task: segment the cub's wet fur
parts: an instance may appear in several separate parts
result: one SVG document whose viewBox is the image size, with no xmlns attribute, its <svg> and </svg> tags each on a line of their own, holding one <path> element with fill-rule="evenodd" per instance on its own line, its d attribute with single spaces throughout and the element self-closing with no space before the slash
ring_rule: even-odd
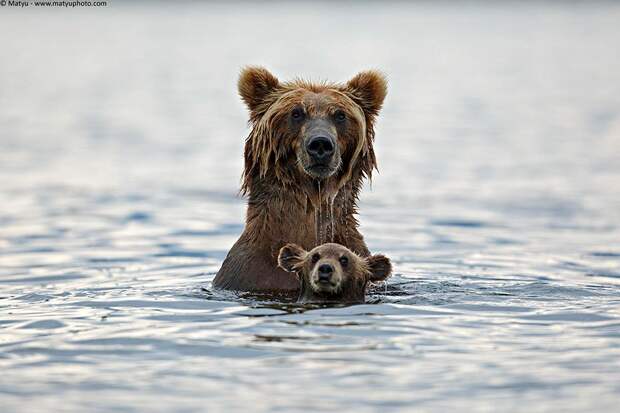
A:
<svg viewBox="0 0 620 413">
<path fill-rule="evenodd" d="M 366 289 L 368 282 L 379 282 L 388 278 L 391 274 L 392 268 L 390 259 L 380 254 L 362 258 L 341 244 L 327 243 L 316 247 L 309 252 L 295 244 L 287 244 L 279 251 L 278 262 L 279 266 L 286 271 L 297 273 L 300 283 L 300 291 L 298 302 L 307 303 L 364 303 Z"/>
</svg>

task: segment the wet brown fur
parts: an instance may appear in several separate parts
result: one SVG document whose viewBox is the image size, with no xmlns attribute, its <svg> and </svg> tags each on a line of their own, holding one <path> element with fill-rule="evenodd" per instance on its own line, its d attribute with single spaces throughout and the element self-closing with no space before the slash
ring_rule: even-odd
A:
<svg viewBox="0 0 620 413">
<path fill-rule="evenodd" d="M 345 245 L 360 256 L 368 256 L 369 252 L 362 236 L 357 229 L 357 200 L 364 178 L 370 178 L 377 165 L 373 148 L 374 122 L 386 94 L 386 81 L 382 75 L 374 71 L 362 72 L 344 84 L 328 83 L 313 83 L 300 79 L 281 83 L 264 68 L 250 67 L 242 70 L 238 85 L 240 95 L 250 110 L 251 131 L 246 141 L 244 153 L 245 165 L 241 191 L 249 198 L 244 232 L 231 249 L 214 280 L 214 287 L 243 291 L 266 292 L 295 292 L 299 282 L 277 266 L 277 256 L 281 246 L 293 242 L 308 250 L 323 242 L 321 234 L 329 235 L 329 240 Z M 318 181 L 304 172 L 298 155 L 301 142 L 298 131 L 293 131 L 287 121 L 290 112 L 299 105 L 311 116 L 329 118 L 337 110 L 345 111 L 348 123 L 338 130 L 337 144 L 341 154 L 341 166 L 333 175 L 320 181 L 320 192 Z M 333 231 L 327 218 L 321 228 L 316 231 L 319 214 L 326 217 L 333 199 Z"/>
</svg>

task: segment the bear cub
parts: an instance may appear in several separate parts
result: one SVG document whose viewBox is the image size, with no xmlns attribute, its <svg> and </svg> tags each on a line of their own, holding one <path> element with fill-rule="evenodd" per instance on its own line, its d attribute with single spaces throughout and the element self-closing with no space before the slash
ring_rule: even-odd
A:
<svg viewBox="0 0 620 413">
<path fill-rule="evenodd" d="M 298 302 L 305 303 L 364 303 L 366 289 L 368 282 L 379 282 L 388 278 L 392 270 L 390 259 L 382 255 L 374 255 L 363 258 L 354 253 L 343 245 L 332 243 L 328 243 L 317 246 L 309 252 L 295 244 L 288 244 L 281 248 L 278 258 L 278 264 L 283 270 L 297 273 L 300 283 L 300 291 Z"/>
</svg>

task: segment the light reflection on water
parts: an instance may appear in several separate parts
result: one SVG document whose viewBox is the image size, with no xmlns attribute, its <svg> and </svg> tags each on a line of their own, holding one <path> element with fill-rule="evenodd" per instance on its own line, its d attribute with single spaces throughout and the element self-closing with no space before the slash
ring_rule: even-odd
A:
<svg viewBox="0 0 620 413">
<path fill-rule="evenodd" d="M 353 410 L 358 411 L 493 411 L 612 411 L 620 402 L 620 150 L 620 55 L 618 51 L 620 9 L 612 3 L 564 4 L 461 4 L 343 4 L 192 5 L 122 6 L 84 10 L 2 10 L 0 35 L 18 41 L 2 42 L 0 74 L 0 384 L 1 411 L 235 411 Z M 387 286 L 374 289 L 363 306 L 315 308 L 210 290 L 210 280 L 243 227 L 244 201 L 237 197 L 246 117 L 234 87 L 239 66 L 250 63 L 264 64 L 284 79 L 298 74 L 343 81 L 362 68 L 379 67 L 390 76 L 390 92 L 376 132 L 380 173 L 363 193 L 360 217 L 370 248 L 390 255 L 397 271 Z"/>
</svg>

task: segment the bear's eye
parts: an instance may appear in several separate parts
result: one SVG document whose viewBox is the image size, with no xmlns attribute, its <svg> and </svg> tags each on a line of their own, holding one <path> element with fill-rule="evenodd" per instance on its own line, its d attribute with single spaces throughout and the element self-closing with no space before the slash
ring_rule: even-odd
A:
<svg viewBox="0 0 620 413">
<path fill-rule="evenodd" d="M 290 115 L 293 120 L 298 121 L 303 119 L 304 115 L 304 113 L 302 109 L 300 108 L 296 108 L 292 110 L 291 115 Z"/>
<path fill-rule="evenodd" d="M 320 259 L 320 255 L 318 253 L 314 253 L 316 254 L 313 254 L 312 258 L 311 258 L 313 263 L 319 262 L 317 261 Z"/>
<path fill-rule="evenodd" d="M 335 114 L 334 116 L 336 121 L 339 123 L 341 123 L 345 121 L 346 119 L 346 115 L 342 110 L 338 110 Z"/>
<path fill-rule="evenodd" d="M 347 266 L 349 261 L 348 257 L 344 256 L 343 256 L 341 257 L 340 257 L 339 261 L 342 267 L 346 267 Z"/>
</svg>

